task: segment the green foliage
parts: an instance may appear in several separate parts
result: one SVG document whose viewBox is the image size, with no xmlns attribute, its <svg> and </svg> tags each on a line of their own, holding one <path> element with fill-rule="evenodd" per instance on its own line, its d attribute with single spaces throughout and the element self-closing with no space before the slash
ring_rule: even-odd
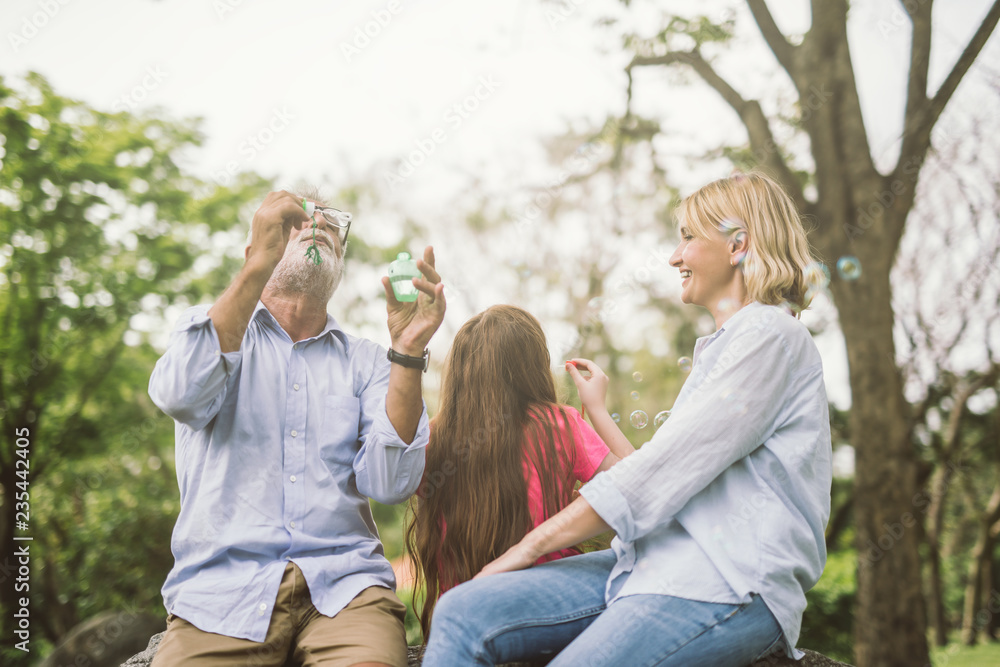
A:
<svg viewBox="0 0 1000 667">
<path fill-rule="evenodd" d="M 181 155 L 203 141 L 196 121 L 175 121 L 151 115 L 110 114 L 56 94 L 42 75 L 30 74 L 23 80 L 0 80 L 0 359 L 0 408 L 5 446 L 0 451 L 0 483 L 3 487 L 0 539 L 9 544 L 14 533 L 14 429 L 30 432 L 30 496 L 32 504 L 33 572 L 30 596 L 36 623 L 32 641 L 55 641 L 73 625 L 96 612 L 117 608 L 160 609 L 158 591 L 170 562 L 169 537 L 176 510 L 176 483 L 166 453 L 172 451 L 172 425 L 150 402 L 144 391 L 157 354 L 143 334 L 142 319 L 154 330 L 166 328 L 164 308 L 199 301 L 222 290 L 242 256 L 247 205 L 268 190 L 268 182 L 250 173 L 228 189 L 194 177 L 181 168 Z M 0 587 L 0 605 L 13 606 L 12 581 Z M 9 613 L 1 618 L 3 641 L 10 650 Z M 5 664 L 18 664 L 25 654 L 14 650 Z M 137 466 L 158 465 L 158 470 L 139 475 Z"/>
<path fill-rule="evenodd" d="M 824 573 L 815 587 L 807 593 L 807 608 L 803 617 L 801 634 L 798 645 L 848 663 L 853 659 L 853 607 L 857 591 L 856 574 L 857 555 L 853 548 L 829 553 Z"/>
</svg>

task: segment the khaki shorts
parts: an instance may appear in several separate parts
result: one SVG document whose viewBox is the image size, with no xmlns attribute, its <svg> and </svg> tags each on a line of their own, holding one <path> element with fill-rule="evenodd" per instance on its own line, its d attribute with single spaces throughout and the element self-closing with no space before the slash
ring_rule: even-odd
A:
<svg viewBox="0 0 1000 667">
<path fill-rule="evenodd" d="M 333 618 L 320 614 L 313 605 L 304 576 L 294 563 L 289 563 L 285 570 L 265 640 L 261 643 L 202 631 L 187 621 L 172 614 L 168 618 L 167 630 L 152 663 L 153 667 L 191 666 L 206 667 L 244 665 L 248 667 L 282 667 L 290 655 L 299 664 L 309 667 L 315 665 L 346 667 L 363 662 L 380 662 L 397 667 L 406 667 L 407 655 L 404 622 L 406 608 L 392 590 L 378 586 L 366 588 Z"/>
</svg>

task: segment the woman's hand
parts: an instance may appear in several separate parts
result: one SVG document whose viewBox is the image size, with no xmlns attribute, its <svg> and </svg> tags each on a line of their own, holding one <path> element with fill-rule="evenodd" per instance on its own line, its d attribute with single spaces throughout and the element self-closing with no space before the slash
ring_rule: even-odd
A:
<svg viewBox="0 0 1000 667">
<path fill-rule="evenodd" d="M 566 363 L 566 369 L 576 386 L 581 399 L 582 406 L 593 415 L 602 412 L 606 412 L 606 395 L 609 382 L 609 378 L 595 362 L 585 359 L 573 359 Z M 590 377 L 584 377 L 578 369 L 582 368 L 590 372 Z"/>
<path fill-rule="evenodd" d="M 473 579 L 500 573 L 525 569 L 532 566 L 537 561 L 540 556 L 535 554 L 522 541 L 510 548 L 498 558 L 487 564 Z"/>
</svg>

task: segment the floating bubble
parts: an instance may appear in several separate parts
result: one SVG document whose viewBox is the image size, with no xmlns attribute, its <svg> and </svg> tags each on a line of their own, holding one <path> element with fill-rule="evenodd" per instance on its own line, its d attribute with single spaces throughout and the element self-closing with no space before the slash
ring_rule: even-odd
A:
<svg viewBox="0 0 1000 667">
<path fill-rule="evenodd" d="M 641 382 L 643 381 L 643 377 L 641 373 L 642 372 L 637 371 L 633 373 L 632 377 L 635 382 Z"/>
<path fill-rule="evenodd" d="M 734 217 L 729 217 L 722 220 L 718 225 L 718 230 L 725 235 L 741 229 L 746 229 L 746 224 L 738 218 Z"/>
<path fill-rule="evenodd" d="M 787 301 L 783 301 L 779 306 L 781 308 L 788 314 L 793 316 L 797 316 L 802 310 L 800 306 L 791 302 Z"/>
<path fill-rule="evenodd" d="M 717 306 L 720 313 L 731 313 L 738 309 L 738 304 L 736 300 L 728 298 L 723 298 L 725 299 L 720 300 Z"/>
<path fill-rule="evenodd" d="M 621 418 L 620 414 L 614 412 L 611 416 L 612 420 L 616 423 L 619 423 Z"/>
<path fill-rule="evenodd" d="M 631 399 L 634 401 L 638 401 L 640 397 L 640 395 L 638 391 L 632 391 L 630 395 Z"/>
<path fill-rule="evenodd" d="M 671 414 L 669 410 L 663 410 L 655 415 L 653 423 L 655 429 L 657 429 L 669 418 Z"/>
<path fill-rule="evenodd" d="M 692 362 L 690 358 L 686 357 L 681 357 L 678 361 L 678 365 L 681 371 L 686 373 L 691 371 L 692 366 Z"/>
<path fill-rule="evenodd" d="M 830 281 L 830 273 L 825 264 L 818 262 L 812 262 L 805 267 L 803 271 L 805 282 L 807 286 L 807 293 L 813 294 L 826 288 Z"/>
<path fill-rule="evenodd" d="M 643 410 L 636 410 L 630 414 L 630 422 L 633 427 L 640 430 L 645 428 L 648 423 L 648 416 Z"/>
<path fill-rule="evenodd" d="M 837 263 L 837 268 L 839 276 L 843 279 L 849 281 L 857 280 L 861 275 L 861 264 L 857 257 L 853 256 L 842 256 Z"/>
</svg>

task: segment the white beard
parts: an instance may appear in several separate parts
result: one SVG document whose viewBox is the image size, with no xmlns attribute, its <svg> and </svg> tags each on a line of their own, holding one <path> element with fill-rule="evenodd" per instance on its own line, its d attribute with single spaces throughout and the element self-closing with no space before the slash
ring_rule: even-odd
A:
<svg viewBox="0 0 1000 667">
<path fill-rule="evenodd" d="M 305 256 L 306 250 L 312 242 L 312 235 L 308 234 L 310 240 L 303 242 L 301 237 L 294 242 L 289 242 L 282 258 L 275 268 L 267 284 L 266 289 L 278 293 L 302 293 L 315 298 L 323 303 L 328 303 L 343 277 L 344 263 L 343 256 L 338 256 L 330 246 L 317 242 L 316 246 L 323 261 L 318 266 Z M 326 238 L 332 243 L 332 239 L 328 236 Z"/>
</svg>

